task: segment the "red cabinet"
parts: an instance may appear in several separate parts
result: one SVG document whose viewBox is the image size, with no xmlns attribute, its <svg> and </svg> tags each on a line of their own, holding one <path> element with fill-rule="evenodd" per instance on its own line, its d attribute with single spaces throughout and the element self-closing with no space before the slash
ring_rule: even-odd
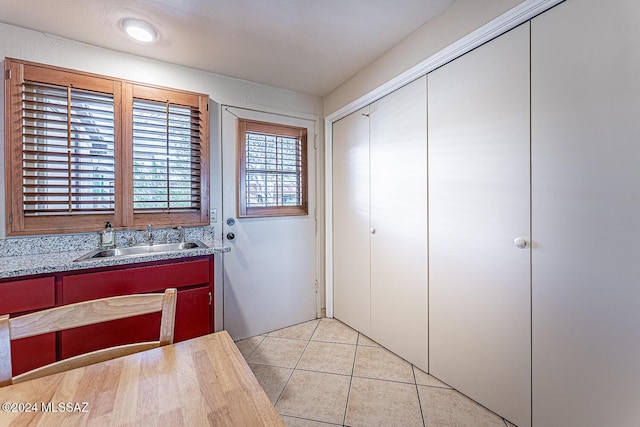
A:
<svg viewBox="0 0 640 427">
<path fill-rule="evenodd" d="M 213 332 L 212 294 L 213 290 L 212 269 L 212 259 L 207 258 L 183 262 L 171 262 L 158 265 L 139 267 L 122 267 L 101 271 L 69 274 L 62 277 L 62 305 L 99 298 L 138 293 L 161 292 L 170 287 L 178 288 L 175 329 L 175 341 L 181 341 Z M 134 317 L 60 332 L 60 355 L 62 359 L 106 347 L 140 341 L 157 340 L 159 335 L 160 313 Z"/>
<path fill-rule="evenodd" d="M 170 287 L 178 288 L 174 342 L 185 340 L 213 332 L 213 255 L 190 258 L 63 272 L 48 277 L 13 279 L 0 282 L 0 313 L 14 316 L 55 306 L 113 296 L 140 293 L 161 292 Z M 160 312 L 128 319 L 124 319 L 12 341 L 12 367 L 14 376 L 61 359 L 103 348 L 132 342 L 157 340 L 159 335 Z"/>
<path fill-rule="evenodd" d="M 213 325 L 211 324 L 210 313 L 212 313 L 212 306 L 208 304 L 213 301 L 208 287 L 197 287 L 195 288 L 178 290 L 174 342 L 182 341 L 213 332 Z"/>
<path fill-rule="evenodd" d="M 45 277 L 32 279 L 7 281 L 0 283 L 0 314 L 10 314 L 13 318 L 14 316 L 55 306 L 55 277 Z M 56 333 L 51 333 L 42 335 L 11 341 L 12 361 L 12 371 L 14 376 L 36 368 L 56 361 Z"/>
</svg>

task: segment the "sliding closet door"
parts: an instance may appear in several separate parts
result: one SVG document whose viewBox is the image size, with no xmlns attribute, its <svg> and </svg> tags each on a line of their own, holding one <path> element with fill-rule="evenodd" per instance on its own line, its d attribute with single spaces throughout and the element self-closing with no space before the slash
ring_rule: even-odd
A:
<svg viewBox="0 0 640 427">
<path fill-rule="evenodd" d="M 428 370 L 427 329 L 427 204 L 426 77 L 423 77 L 370 105 L 371 165 L 371 338 L 402 357 L 424 370 Z"/>
<path fill-rule="evenodd" d="M 640 17 L 640 3 L 636 0 L 570 0 L 532 20 L 532 230 L 536 244 L 533 256 L 533 420 L 536 426 L 640 426 Z"/>
<path fill-rule="evenodd" d="M 340 320 L 366 335 L 370 335 L 370 240 L 369 171 L 369 129 L 368 106 L 333 124 L 333 216 L 334 316 Z"/>
<path fill-rule="evenodd" d="M 429 153 L 429 235 L 430 373 L 521 427 L 530 425 L 531 376 L 530 273 L 530 191 L 529 26 L 528 22 L 428 75 Z"/>
</svg>

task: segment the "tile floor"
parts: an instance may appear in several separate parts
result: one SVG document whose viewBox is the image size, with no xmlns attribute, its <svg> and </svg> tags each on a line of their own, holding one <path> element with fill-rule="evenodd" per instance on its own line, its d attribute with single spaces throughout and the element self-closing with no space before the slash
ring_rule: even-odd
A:
<svg viewBox="0 0 640 427">
<path fill-rule="evenodd" d="M 334 319 L 322 318 L 243 340 L 236 343 L 260 383 L 288 426 L 293 427 L 350 426 L 397 426 L 405 427 L 416 426 L 513 427 L 512 424 L 397 356 L 363 335 Z"/>
</svg>

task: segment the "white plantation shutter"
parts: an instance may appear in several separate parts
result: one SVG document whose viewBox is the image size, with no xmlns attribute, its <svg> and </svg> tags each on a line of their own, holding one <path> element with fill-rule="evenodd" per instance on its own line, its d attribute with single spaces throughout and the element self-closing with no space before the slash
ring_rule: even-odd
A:
<svg viewBox="0 0 640 427">
<path fill-rule="evenodd" d="M 25 216 L 70 214 L 113 213 L 115 200 L 114 107 L 113 95 L 61 86 L 25 81 L 22 88 L 22 168 L 23 210 Z"/>
<path fill-rule="evenodd" d="M 133 100 L 133 186 L 134 212 L 159 211 L 199 210 L 201 206 L 201 127 L 199 110 L 194 107 L 140 99 Z"/>
</svg>

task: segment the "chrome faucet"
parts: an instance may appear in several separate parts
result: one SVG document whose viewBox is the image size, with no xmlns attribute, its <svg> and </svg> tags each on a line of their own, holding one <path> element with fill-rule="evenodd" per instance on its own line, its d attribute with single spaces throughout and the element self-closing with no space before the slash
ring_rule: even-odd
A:
<svg viewBox="0 0 640 427">
<path fill-rule="evenodd" d="M 179 225 L 177 227 L 173 227 L 175 231 L 168 232 L 166 236 L 167 242 L 169 242 L 169 239 L 177 239 L 179 243 L 184 243 L 185 239 L 185 231 L 183 227 Z"/>
<path fill-rule="evenodd" d="M 154 243 L 154 237 L 152 228 L 152 224 L 148 224 L 146 230 L 145 234 L 144 232 L 145 241 L 148 242 L 149 245 L 153 245 Z"/>
<path fill-rule="evenodd" d="M 136 235 L 130 235 L 125 237 L 127 246 L 134 246 L 138 244 L 137 240 L 135 236 Z"/>
</svg>

